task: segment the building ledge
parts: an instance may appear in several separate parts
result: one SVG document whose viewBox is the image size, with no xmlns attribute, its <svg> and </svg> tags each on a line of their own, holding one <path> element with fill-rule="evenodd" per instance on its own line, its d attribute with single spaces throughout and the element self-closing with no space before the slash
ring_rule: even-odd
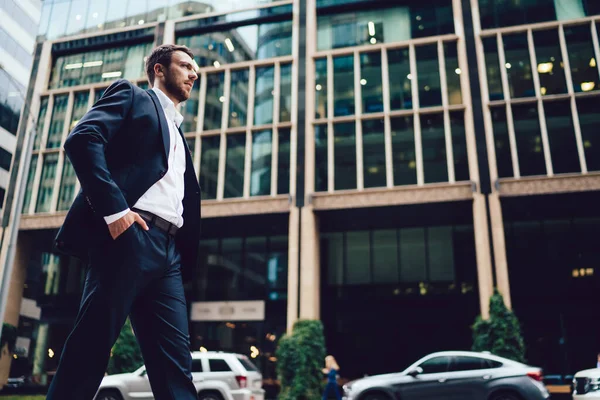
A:
<svg viewBox="0 0 600 400">
<path fill-rule="evenodd" d="M 56 213 L 39 214 L 27 215 L 22 215 L 19 228 L 21 230 L 31 230 L 54 229 L 58 229 L 62 225 L 64 220 L 67 213 L 65 212 L 58 212 Z"/>
<path fill-rule="evenodd" d="M 311 196 L 311 202 L 315 210 L 325 210 L 351 208 L 361 208 L 385 206 L 430 203 L 469 200 L 473 200 L 474 184 L 471 182 L 460 182 L 456 183 L 427 184 L 420 186 L 416 185 L 390 188 L 372 188 L 359 191 L 355 190 L 351 191 L 343 191 L 331 193 L 313 193 Z"/>
<path fill-rule="evenodd" d="M 500 196 L 506 197 L 565 193 L 593 191 L 600 190 L 600 173 L 595 172 L 586 174 L 567 174 L 549 177 L 545 176 L 520 178 L 521 179 L 505 178 L 499 179 L 496 186 Z"/>
</svg>

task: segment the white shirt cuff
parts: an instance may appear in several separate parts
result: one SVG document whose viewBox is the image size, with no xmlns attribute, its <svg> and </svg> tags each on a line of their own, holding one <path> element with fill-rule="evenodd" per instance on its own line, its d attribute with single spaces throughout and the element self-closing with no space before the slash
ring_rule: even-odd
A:
<svg viewBox="0 0 600 400">
<path fill-rule="evenodd" d="M 130 209 L 128 207 L 127 209 L 121 212 L 107 216 L 104 217 L 106 224 L 108 225 L 118 220 L 129 213 L 130 211 Z"/>
</svg>

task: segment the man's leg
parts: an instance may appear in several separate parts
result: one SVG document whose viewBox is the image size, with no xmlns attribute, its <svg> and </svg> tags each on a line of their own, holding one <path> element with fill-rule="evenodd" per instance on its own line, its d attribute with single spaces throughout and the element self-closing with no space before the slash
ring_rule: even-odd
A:
<svg viewBox="0 0 600 400">
<path fill-rule="evenodd" d="M 87 276 L 79 312 L 73 329 L 64 346 L 57 372 L 53 379 L 48 392 L 47 400 L 92 400 L 105 373 L 111 350 L 130 311 L 135 297 L 140 275 L 135 260 L 122 253 L 124 248 L 129 246 L 135 238 L 132 233 L 127 231 L 122 235 L 127 235 L 94 254 Z M 104 252 L 105 256 L 100 255 Z"/>
<path fill-rule="evenodd" d="M 163 276 L 156 279 L 147 286 L 135 301 L 132 309 L 131 318 L 135 334 L 140 345 L 155 400 L 197 400 L 197 395 L 191 374 L 191 359 L 187 310 L 179 262 L 180 258 L 174 248 L 174 244 L 170 242 L 168 251 L 171 264 Z"/>
</svg>

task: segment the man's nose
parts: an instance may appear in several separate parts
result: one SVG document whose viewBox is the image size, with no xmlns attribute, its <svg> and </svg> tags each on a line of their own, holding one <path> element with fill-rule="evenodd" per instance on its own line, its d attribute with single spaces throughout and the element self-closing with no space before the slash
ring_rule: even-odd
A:
<svg viewBox="0 0 600 400">
<path fill-rule="evenodd" d="M 189 80 L 190 78 L 193 82 L 194 81 L 198 79 L 198 74 L 194 71 L 192 71 L 189 76 Z"/>
</svg>

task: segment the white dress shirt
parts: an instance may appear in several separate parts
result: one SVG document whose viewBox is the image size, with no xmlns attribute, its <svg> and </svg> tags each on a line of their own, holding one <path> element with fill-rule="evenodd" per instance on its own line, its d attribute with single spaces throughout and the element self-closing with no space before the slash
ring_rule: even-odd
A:
<svg viewBox="0 0 600 400">
<path fill-rule="evenodd" d="M 169 129 L 170 137 L 170 146 L 168 156 L 168 167 L 166 175 L 148 189 L 136 203 L 134 207 L 154 214 L 170 222 L 180 228 L 183 226 L 183 206 L 182 202 L 184 195 L 184 173 L 186 169 L 185 148 L 183 141 L 178 129 L 184 118 L 177 110 L 173 102 L 159 89 L 155 87 L 151 89 L 156 93 L 165 114 Z M 104 217 L 107 225 L 121 218 L 131 210 L 127 209 L 118 213 Z"/>
</svg>

